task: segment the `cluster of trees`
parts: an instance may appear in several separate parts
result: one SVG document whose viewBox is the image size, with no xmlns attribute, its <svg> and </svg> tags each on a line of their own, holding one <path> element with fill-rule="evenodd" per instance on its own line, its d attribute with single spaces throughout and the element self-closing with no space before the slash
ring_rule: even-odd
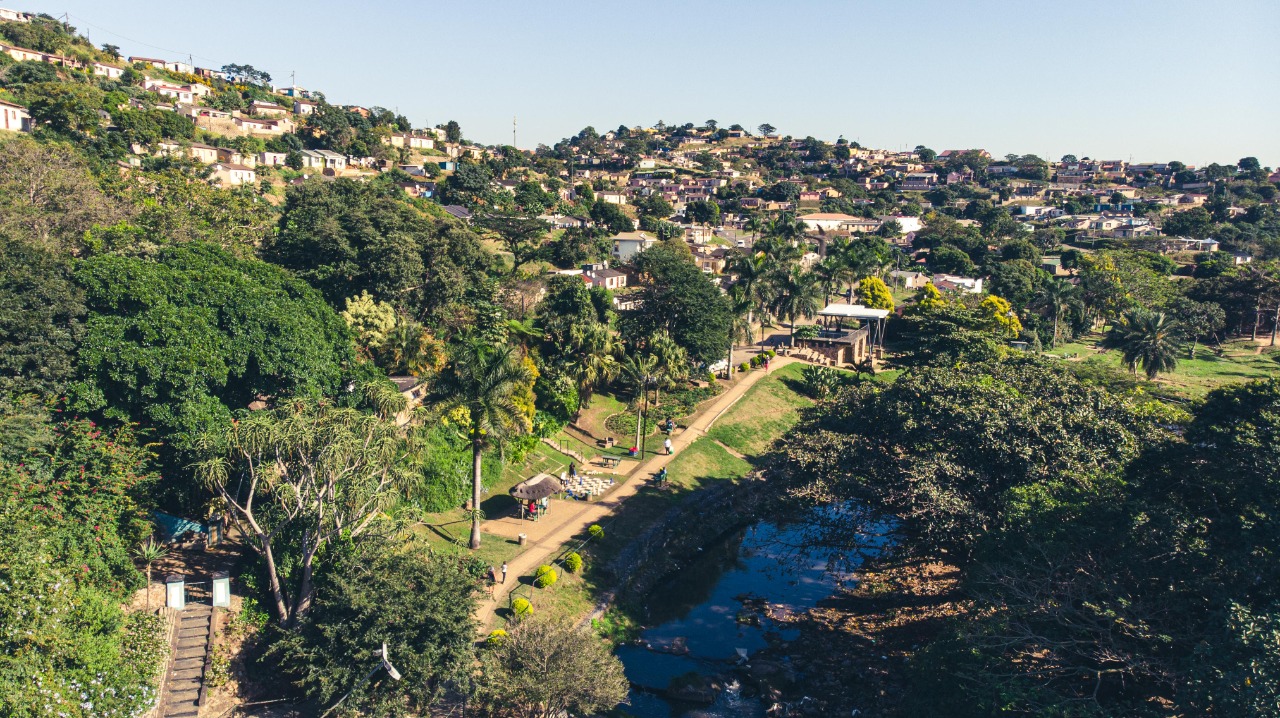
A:
<svg viewBox="0 0 1280 718">
<path fill-rule="evenodd" d="M 795 432 L 779 465 L 793 481 L 796 495 L 826 501 L 854 501 L 897 520 L 895 553 L 906 559 L 943 560 L 960 567 L 965 608 L 909 664 L 916 689 L 906 698 L 914 712 L 977 716 L 1008 712 L 1042 715 L 1269 715 L 1276 704 L 1277 598 L 1274 562 L 1267 547 L 1275 542 L 1275 432 L 1280 383 L 1269 381 L 1217 390 L 1189 414 L 1135 394 L 1123 395 L 1075 378 L 1067 367 L 1027 356 L 919 366 L 889 385 L 855 384 L 827 402 Z"/>
</svg>

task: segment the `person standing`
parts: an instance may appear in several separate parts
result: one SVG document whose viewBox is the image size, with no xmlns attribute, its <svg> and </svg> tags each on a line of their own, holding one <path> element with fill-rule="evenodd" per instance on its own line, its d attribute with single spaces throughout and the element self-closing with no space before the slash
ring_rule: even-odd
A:
<svg viewBox="0 0 1280 718">
<path fill-rule="evenodd" d="M 501 583 L 505 584 L 506 579 L 508 571 L 508 564 L 504 561 L 501 566 Z"/>
</svg>

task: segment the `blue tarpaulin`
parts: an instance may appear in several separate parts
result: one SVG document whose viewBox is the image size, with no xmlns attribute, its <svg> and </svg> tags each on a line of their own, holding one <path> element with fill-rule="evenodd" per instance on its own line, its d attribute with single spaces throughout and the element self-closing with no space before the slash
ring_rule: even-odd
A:
<svg viewBox="0 0 1280 718">
<path fill-rule="evenodd" d="M 155 522 L 160 530 L 162 541 L 168 542 L 188 531 L 200 533 L 206 533 L 206 527 L 204 523 L 156 511 L 154 515 Z"/>
</svg>

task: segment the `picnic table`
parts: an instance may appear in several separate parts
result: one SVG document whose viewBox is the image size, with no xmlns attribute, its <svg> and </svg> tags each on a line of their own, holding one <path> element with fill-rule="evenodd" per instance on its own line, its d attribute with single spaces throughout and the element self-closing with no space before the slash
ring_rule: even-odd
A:
<svg viewBox="0 0 1280 718">
<path fill-rule="evenodd" d="M 606 468 L 617 468 L 620 464 L 621 458 L 614 456 L 602 456 L 600 459 L 602 466 Z"/>
</svg>

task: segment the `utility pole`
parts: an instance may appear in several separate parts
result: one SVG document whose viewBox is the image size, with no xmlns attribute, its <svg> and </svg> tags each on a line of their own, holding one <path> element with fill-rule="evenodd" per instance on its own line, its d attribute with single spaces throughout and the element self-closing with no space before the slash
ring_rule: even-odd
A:
<svg viewBox="0 0 1280 718">
<path fill-rule="evenodd" d="M 513 140 L 512 144 L 513 148 L 518 147 L 517 142 L 517 119 L 515 115 L 513 115 L 512 132 Z"/>
<path fill-rule="evenodd" d="M 291 87 L 296 87 L 296 71 L 291 69 Z"/>
</svg>

